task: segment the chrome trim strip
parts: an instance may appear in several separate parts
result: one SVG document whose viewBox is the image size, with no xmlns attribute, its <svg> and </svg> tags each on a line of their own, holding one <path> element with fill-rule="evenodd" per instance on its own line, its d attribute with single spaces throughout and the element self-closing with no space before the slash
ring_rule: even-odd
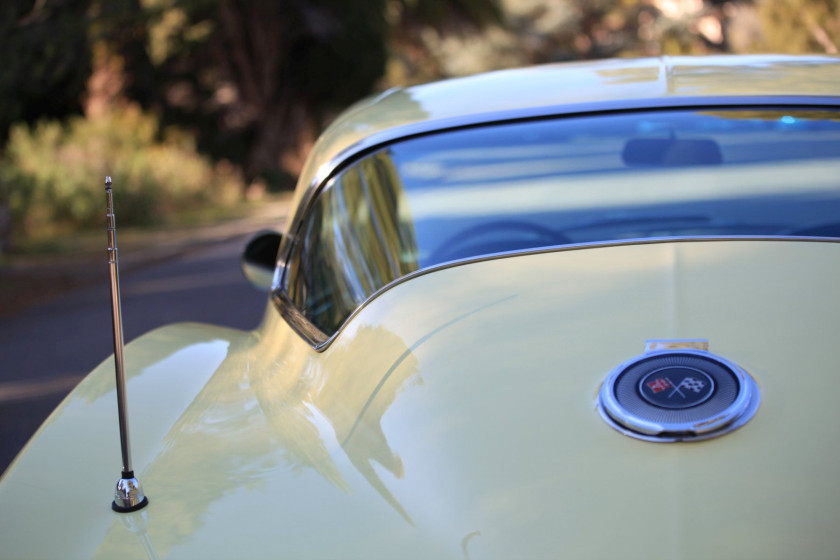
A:
<svg viewBox="0 0 840 560">
<path fill-rule="evenodd" d="M 285 292 L 286 282 L 286 264 L 301 226 L 319 192 L 341 171 L 362 157 L 397 141 L 433 134 L 462 129 L 564 117 L 574 118 L 594 115 L 646 111 L 778 108 L 840 109 L 840 96 L 790 95 L 744 96 L 730 95 L 705 97 L 697 96 L 648 98 L 602 101 L 509 110 L 474 114 L 444 119 L 421 121 L 391 128 L 373 134 L 347 148 L 319 167 L 303 196 L 291 219 L 278 254 L 277 264 L 271 294 L 276 307 L 292 328 L 320 352 L 326 349 L 349 321 L 370 301 L 391 287 L 425 272 L 435 271 L 445 267 L 521 254 L 534 254 L 530 251 L 511 253 L 502 253 L 440 265 L 412 273 L 385 285 L 360 304 L 332 336 L 328 336 L 308 321 L 292 303 Z M 643 240 L 624 240 L 606 245 L 595 243 L 568 245 L 561 249 L 671 241 L 690 238 L 650 238 Z M 836 242 L 840 240 L 831 238 L 797 237 L 788 240 L 810 240 Z M 727 236 L 720 239 L 764 239 L 764 236 Z M 560 250 L 556 248 L 541 248 L 537 252 Z M 712 240 L 718 237 L 701 237 L 694 240 Z M 787 240 L 783 237 L 772 237 L 773 240 Z"/>
<path fill-rule="evenodd" d="M 574 117 L 640 111 L 666 111 L 676 109 L 766 108 L 771 107 L 799 107 L 835 109 L 840 108 L 840 97 L 791 95 L 787 96 L 772 95 L 764 96 L 731 96 L 706 97 L 698 96 L 647 98 L 589 102 L 561 105 L 553 105 L 464 115 L 456 117 L 421 121 L 402 125 L 376 132 L 341 151 L 329 161 L 319 167 L 301 201 L 300 209 L 307 206 L 316 192 L 332 177 L 360 157 L 394 142 L 431 134 L 461 129 L 561 117 Z"/>
<path fill-rule="evenodd" d="M 331 338 L 317 327 L 302 314 L 288 297 L 285 291 L 276 291 L 272 293 L 272 299 L 281 315 L 293 329 L 313 346 L 315 350 L 321 351 L 326 348 Z M 353 315 L 351 315 L 341 326 L 332 337 L 333 338 L 343 329 L 345 325 Z M 361 305 L 366 305 L 366 301 Z"/>
<path fill-rule="evenodd" d="M 743 241 L 802 242 L 834 243 L 840 245 L 840 238 L 820 237 L 788 236 L 705 236 L 703 237 L 670 237 L 629 239 L 613 241 L 583 243 L 539 248 L 526 251 L 511 251 L 452 261 L 417 270 L 388 283 L 365 299 L 345 320 L 335 333 L 329 336 L 313 325 L 293 304 L 284 291 L 276 290 L 272 293 L 272 298 L 279 311 L 293 329 L 311 345 L 318 352 L 325 351 L 340 334 L 348 323 L 368 305 L 383 293 L 405 282 L 427 274 L 459 266 L 514 257 L 590 249 L 606 248 L 633 245 L 646 245 L 670 243 L 722 242 Z"/>
<path fill-rule="evenodd" d="M 690 349 L 702 350 L 709 351 L 709 341 L 706 339 L 650 339 L 646 341 L 645 351 L 646 353 L 659 350 Z"/>
<path fill-rule="evenodd" d="M 598 407 L 601 414 L 613 428 L 628 436 L 653 442 L 696 441 L 717 437 L 732 431 L 749 420 L 758 408 L 760 398 L 757 385 L 748 372 L 736 364 L 716 354 L 702 350 L 682 348 L 650 351 L 626 361 L 612 370 L 603 383 L 598 398 Z M 739 392 L 733 403 L 715 417 L 698 422 L 670 423 L 659 423 L 644 419 L 628 411 L 618 402 L 614 390 L 615 380 L 628 368 L 638 361 L 656 356 L 669 354 L 694 355 L 717 361 L 725 366 L 735 374 L 739 387 Z"/>
<path fill-rule="evenodd" d="M 401 140 L 461 129 L 563 117 L 575 117 L 643 111 L 694 110 L 727 108 L 738 109 L 767 108 L 772 107 L 785 108 L 840 109 L 840 96 L 776 95 L 759 96 L 753 95 L 741 96 L 731 95 L 705 97 L 697 96 L 648 98 L 601 101 L 506 110 L 415 122 L 376 132 L 341 151 L 327 162 L 319 167 L 302 197 L 299 205 L 291 219 L 286 235 L 288 239 L 283 256 L 277 260 L 284 261 L 302 222 L 319 191 L 323 189 L 327 182 L 345 168 L 365 155 Z"/>
</svg>

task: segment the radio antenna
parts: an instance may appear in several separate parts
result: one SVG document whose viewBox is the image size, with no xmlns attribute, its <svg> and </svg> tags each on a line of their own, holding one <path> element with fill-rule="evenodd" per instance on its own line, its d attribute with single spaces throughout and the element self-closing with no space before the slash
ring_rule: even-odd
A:
<svg viewBox="0 0 840 560">
<path fill-rule="evenodd" d="M 119 267 L 116 237 L 116 227 L 113 203 L 112 181 L 110 176 L 106 176 L 105 183 L 107 215 L 108 253 L 114 350 L 117 398 L 122 459 L 123 467 L 120 480 L 117 482 L 112 509 L 122 513 L 136 511 L 146 506 L 148 502 L 139 481 L 135 478 L 131 463 L 127 405 L 125 391 L 125 381 L 123 356 L 124 344 L 119 279 Z"/>
</svg>

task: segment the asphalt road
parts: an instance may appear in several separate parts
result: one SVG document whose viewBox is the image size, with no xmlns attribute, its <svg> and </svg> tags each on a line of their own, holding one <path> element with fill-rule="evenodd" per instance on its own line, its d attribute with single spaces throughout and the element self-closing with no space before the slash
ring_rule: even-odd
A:
<svg viewBox="0 0 840 560">
<path fill-rule="evenodd" d="M 102 281 L 25 308 L 14 315 L 0 317 L 0 473 L 4 470 L 33 433 L 61 400 L 85 375 L 113 352 L 107 268 L 103 267 Z M 245 280 L 239 269 L 239 256 L 249 234 L 204 246 L 172 260 L 121 273 L 121 284 L 126 342 L 158 326 L 181 321 L 198 321 L 244 329 L 257 327 L 266 306 L 267 294 L 258 291 Z"/>
</svg>

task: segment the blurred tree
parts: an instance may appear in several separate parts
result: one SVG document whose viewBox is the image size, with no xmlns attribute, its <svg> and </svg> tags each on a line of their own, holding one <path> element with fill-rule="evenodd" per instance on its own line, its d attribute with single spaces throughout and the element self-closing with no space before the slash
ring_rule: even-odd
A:
<svg viewBox="0 0 840 560">
<path fill-rule="evenodd" d="M 714 1 L 690 0 L 650 0 L 643 2 L 623 0 L 567 0 L 569 16 L 545 38 L 541 49 L 534 52 L 534 60 L 541 62 L 561 60 L 594 59 L 621 56 L 657 56 L 661 55 L 702 54 L 711 51 L 724 51 L 728 49 L 723 36 L 717 36 L 709 31 L 710 26 L 720 28 L 721 17 Z"/>
<path fill-rule="evenodd" d="M 499 0 L 388 0 L 386 4 L 390 35 L 389 41 L 392 67 L 388 69 L 390 80 L 401 84 L 426 82 L 451 76 L 446 70 L 448 56 L 436 53 L 430 40 L 446 37 L 453 37 L 463 42 L 467 37 L 479 40 L 485 40 L 477 34 L 487 26 L 503 26 L 506 17 Z M 492 63 L 486 59 L 485 65 Z M 461 50 L 460 55 L 466 54 Z"/>
<path fill-rule="evenodd" d="M 90 69 L 91 53 L 88 38 L 88 16 L 89 0 L 3 0 L 0 4 L 0 52 L 4 53 L 2 70 L 0 74 L 0 142 L 5 143 L 11 123 L 23 121 L 29 123 L 45 117 L 63 117 L 68 114 L 81 112 L 81 103 Z"/>
<path fill-rule="evenodd" d="M 0 146 L 5 145 L 12 124 L 18 122 L 30 123 L 45 117 L 63 117 L 69 114 L 81 112 L 81 102 L 90 68 L 90 50 L 87 36 L 89 0 L 3 0 L 0 4 L 0 52 L 4 53 L 2 70 L 0 70 Z M 13 215 L 9 200 L 11 196 L 12 184 L 5 171 L 0 170 L 0 255 L 8 249 Z"/>
<path fill-rule="evenodd" d="M 298 172 L 319 128 L 337 111 L 370 92 L 384 72 L 389 40 L 417 22 L 438 23 L 459 17 L 464 21 L 480 21 L 483 13 L 500 14 L 495 0 L 369 0 L 363 3 L 340 0 L 286 0 L 275 2 L 252 0 L 120 0 L 100 3 L 100 22 L 109 46 L 124 59 L 127 96 L 160 111 L 164 123 L 189 124 L 199 132 L 199 148 L 214 156 L 231 158 L 242 164 L 249 179 L 261 177 L 276 184 Z"/>
<path fill-rule="evenodd" d="M 762 0 L 757 6 L 763 29 L 759 47 L 769 52 L 801 53 L 818 52 L 837 54 L 840 46 L 840 0 L 788 0 L 784 2 Z"/>
</svg>

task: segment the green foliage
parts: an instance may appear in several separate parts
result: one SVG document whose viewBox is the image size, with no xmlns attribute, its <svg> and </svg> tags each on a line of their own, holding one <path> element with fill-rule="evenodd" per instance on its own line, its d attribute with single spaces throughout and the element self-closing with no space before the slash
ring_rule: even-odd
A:
<svg viewBox="0 0 840 560">
<path fill-rule="evenodd" d="M 804 53 L 826 53 L 837 54 L 840 46 L 840 0 L 788 0 L 783 2 L 764 0 L 758 3 L 758 11 L 762 21 L 763 32 L 758 47 L 769 52 Z"/>
<path fill-rule="evenodd" d="M 104 222 L 104 177 L 111 174 L 119 207 L 119 224 L 124 225 L 142 225 L 165 222 L 183 210 L 230 203 L 238 199 L 243 188 L 240 175 L 231 164 L 224 162 L 213 165 L 196 153 L 192 137 L 176 129 L 165 130 L 163 141 L 158 141 L 159 132 L 156 118 L 131 105 L 97 119 L 73 118 L 65 125 L 55 121 L 43 121 L 32 127 L 20 124 L 12 128 L 4 159 L 0 163 L 0 199 L 6 199 L 11 209 L 12 237 L 42 238 L 85 228 L 101 227 Z"/>
</svg>

